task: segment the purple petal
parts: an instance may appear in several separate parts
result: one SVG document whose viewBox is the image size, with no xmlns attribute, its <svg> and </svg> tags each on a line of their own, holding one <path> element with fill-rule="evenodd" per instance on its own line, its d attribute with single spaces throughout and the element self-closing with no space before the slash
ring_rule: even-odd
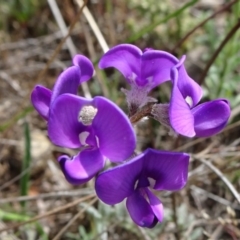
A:
<svg viewBox="0 0 240 240">
<path fill-rule="evenodd" d="M 194 123 L 194 118 L 191 111 L 189 106 L 180 91 L 177 85 L 178 83 L 178 72 L 176 68 L 172 68 L 172 78 L 173 84 L 171 97 L 169 111 L 169 115 L 171 126 L 176 132 L 180 134 L 188 137 L 192 137 L 195 136 Z"/>
<path fill-rule="evenodd" d="M 42 86 L 38 85 L 37 85 L 32 92 L 31 96 L 31 100 L 34 107 L 42 117 L 46 120 L 48 120 L 48 115 L 49 111 L 50 101 L 52 93 L 50 90 Z"/>
<path fill-rule="evenodd" d="M 165 190 L 172 191 L 179 190 L 184 187 L 187 181 L 188 173 L 189 155 L 184 153 L 171 152 L 159 151 L 151 149 L 147 149 L 144 154 L 144 170 L 143 174 L 154 181 L 153 188 L 157 190 Z"/>
<path fill-rule="evenodd" d="M 135 76 L 140 76 L 141 66 L 141 60 L 142 52 L 140 49 L 133 45 L 129 44 L 122 44 L 114 47 L 104 54 L 99 63 L 99 68 L 104 69 L 104 68 L 113 67 L 119 70 L 124 76 L 128 81 L 131 84 L 131 80 L 135 78 Z"/>
<path fill-rule="evenodd" d="M 61 156 L 58 160 L 62 170 L 68 182 L 75 185 L 77 184 L 81 184 L 85 183 L 95 176 L 104 166 L 105 161 L 104 161 L 103 157 L 100 152 L 99 149 L 85 149 L 72 159 L 65 155 Z"/>
<path fill-rule="evenodd" d="M 82 82 L 84 82 L 88 80 L 92 77 L 94 72 L 94 68 L 92 62 L 86 57 L 82 55 L 75 55 L 73 59 L 73 63 L 74 65 L 79 67 L 81 71 L 81 78 L 79 83 Z"/>
<path fill-rule="evenodd" d="M 92 101 L 70 94 L 65 94 L 60 96 L 52 103 L 49 116 L 48 129 L 48 134 L 51 141 L 55 144 L 63 147 L 76 148 L 81 146 L 79 138 L 79 134 L 86 131 L 89 132 L 89 127 L 85 126 L 80 122 L 78 121 L 79 113 L 84 105 L 89 105 Z"/>
<path fill-rule="evenodd" d="M 199 102 L 202 97 L 202 88 L 191 78 L 188 75 L 183 64 L 184 60 L 185 60 L 185 56 L 183 56 L 180 60 L 180 62 L 177 67 L 179 72 L 178 80 L 178 84 L 177 85 L 184 99 L 188 98 L 189 96 L 192 100 L 192 107 L 193 107 Z"/>
<path fill-rule="evenodd" d="M 145 52 L 144 53 L 142 57 L 142 78 L 151 81 L 151 89 L 164 82 L 171 79 L 170 74 L 171 68 L 175 66 L 179 61 L 178 59 L 169 53 L 163 51 L 153 50 L 149 50 Z"/>
<path fill-rule="evenodd" d="M 80 68 L 76 66 L 73 66 L 66 69 L 66 70 L 61 73 L 56 82 L 54 86 L 52 94 L 51 103 L 53 103 L 56 98 L 60 95 L 66 93 L 71 93 L 76 95 L 78 90 L 78 87 L 81 81 L 81 73 Z"/>
<path fill-rule="evenodd" d="M 127 198 L 126 205 L 129 213 L 133 221 L 138 225 L 142 227 L 146 227 L 151 228 L 155 226 L 157 222 L 156 219 L 156 218 L 152 210 L 152 209 L 147 201 L 142 195 L 140 191 L 144 189 L 140 189 L 136 191 L 134 191 L 134 193 L 132 195 Z"/>
<path fill-rule="evenodd" d="M 97 177 L 95 185 L 96 192 L 98 196 L 101 200 L 107 204 L 111 205 L 116 204 L 122 201 L 133 193 L 135 184 L 139 177 L 142 169 L 143 163 L 143 153 L 129 162 L 123 164 L 119 166 L 113 168 L 102 173 Z"/>
<path fill-rule="evenodd" d="M 109 100 L 105 98 L 101 97 L 95 97 L 93 101 L 94 106 L 98 109 L 97 115 L 95 117 L 92 124 L 95 133 L 99 140 L 99 147 L 102 154 L 107 157 L 112 161 L 115 162 L 119 161 L 123 161 L 130 157 L 134 150 L 136 145 L 136 137 L 132 126 L 129 120 L 124 112 L 116 105 Z"/>
<path fill-rule="evenodd" d="M 149 201 L 151 208 L 159 222 L 162 222 L 164 216 L 164 212 L 162 203 L 161 202 L 149 189 L 144 190 L 146 191 Z"/>
<path fill-rule="evenodd" d="M 227 100 L 222 99 L 219 99 L 211 101 L 199 105 L 196 107 L 192 109 L 195 124 L 194 124 L 196 135 L 196 136 L 201 137 L 208 137 L 218 133 L 225 127 L 229 118 L 230 114 L 230 107 Z"/>
</svg>

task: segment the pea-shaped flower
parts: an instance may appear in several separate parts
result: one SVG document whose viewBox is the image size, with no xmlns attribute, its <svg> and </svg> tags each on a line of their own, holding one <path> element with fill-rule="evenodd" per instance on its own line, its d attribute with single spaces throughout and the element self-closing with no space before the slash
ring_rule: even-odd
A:
<svg viewBox="0 0 240 240">
<path fill-rule="evenodd" d="M 126 204 L 128 211 L 133 221 L 139 226 L 151 228 L 155 226 L 157 222 L 162 222 L 163 218 L 163 206 L 160 200 L 155 196 L 151 190 L 163 190 L 174 191 L 179 190 L 184 187 L 187 181 L 189 159 L 189 155 L 183 153 L 160 151 L 148 149 L 145 152 L 137 156 L 128 162 L 101 173 L 97 178 L 95 186 L 98 197 L 105 203 L 111 205 L 119 203 L 125 199 L 127 199 Z"/>
<path fill-rule="evenodd" d="M 116 162 L 123 161 L 130 157 L 135 149 L 136 139 L 133 128 L 129 120 L 121 109 L 109 100 L 103 97 L 96 97 L 90 100 L 82 97 L 77 96 L 78 87 L 82 82 L 86 81 L 92 77 L 94 71 L 93 66 L 89 59 L 80 55 L 76 55 L 73 60 L 74 66 L 67 68 L 59 77 L 56 82 L 52 91 L 44 87 L 39 85 L 35 87 L 32 93 L 31 98 L 34 107 L 44 119 L 48 121 L 48 134 L 51 141 L 58 146 L 75 149 L 79 149 L 79 153 L 75 156 L 71 157 L 64 155 L 59 157 L 59 162 L 66 179 L 73 184 L 80 184 L 86 182 L 95 176 L 103 167 L 106 159 Z"/>
<path fill-rule="evenodd" d="M 59 158 L 59 162 L 66 179 L 72 184 L 80 184 L 86 182 L 96 175 L 96 173 L 102 169 L 106 159 L 108 159 L 113 162 L 118 162 L 123 161 L 131 156 L 135 148 L 136 140 L 132 125 L 124 112 L 113 103 L 104 97 L 96 97 L 90 100 L 71 94 L 64 94 L 60 96 L 52 103 L 49 115 L 48 124 L 48 134 L 51 141 L 58 146 L 76 149 L 79 148 L 80 152 L 75 156 L 71 158 L 67 156 L 62 156 Z"/>
<path fill-rule="evenodd" d="M 34 107 L 42 117 L 46 120 L 48 120 L 49 110 L 50 106 L 58 96 L 62 94 L 67 93 L 77 94 L 78 87 L 81 83 L 89 80 L 92 76 L 94 72 L 93 66 L 90 60 L 86 57 L 82 55 L 76 55 L 73 59 L 74 66 L 68 68 L 60 74 L 54 86 L 53 91 L 40 85 L 35 86 L 31 96 L 32 103 Z"/>
<path fill-rule="evenodd" d="M 226 125 L 230 115 L 230 109 L 229 102 L 225 99 L 218 99 L 199 104 L 193 102 L 190 96 L 185 97 L 182 92 L 178 87 L 179 77 L 179 73 L 177 68 L 172 68 L 172 81 L 173 85 L 169 108 L 169 115 L 170 125 L 174 130 L 176 132 L 185 136 L 190 137 L 196 136 L 199 137 L 208 137 L 216 134 L 220 132 Z"/>
<path fill-rule="evenodd" d="M 148 96 L 148 94 L 152 89 L 166 81 L 171 80 L 170 74 L 172 66 L 173 67 L 184 61 L 185 56 L 179 60 L 174 56 L 168 52 L 150 49 L 146 49 L 144 52 L 134 45 L 128 44 L 121 44 L 114 47 L 104 54 L 99 63 L 100 69 L 111 67 L 118 69 L 124 76 L 127 81 L 130 85 L 130 90 L 123 90 L 126 95 L 129 108 L 131 115 L 137 112 L 138 110 L 149 102 L 155 102 L 156 100 Z M 202 94 L 202 88 L 188 76 L 183 64 L 180 65 L 179 72 L 180 83 L 179 87 L 182 91 L 184 95 L 188 95 L 192 98 L 194 103 L 198 102 Z M 195 87 L 195 91 L 191 90 Z"/>
</svg>

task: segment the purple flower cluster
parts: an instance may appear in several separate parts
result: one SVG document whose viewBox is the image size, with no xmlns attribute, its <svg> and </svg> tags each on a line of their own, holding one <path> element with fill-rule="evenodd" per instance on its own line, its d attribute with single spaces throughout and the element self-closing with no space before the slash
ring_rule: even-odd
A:
<svg viewBox="0 0 240 240">
<path fill-rule="evenodd" d="M 230 113 L 230 109 L 228 101 L 224 99 L 220 99 L 198 104 L 202 96 L 202 89 L 195 81 L 188 76 L 184 66 L 185 55 L 180 60 L 166 52 L 151 49 L 147 49 L 143 52 L 135 46 L 128 44 L 122 44 L 111 49 L 102 57 L 99 63 L 99 68 L 115 67 L 121 72 L 130 86 L 130 90 L 122 89 L 126 96 L 129 112 L 128 117 L 119 107 L 109 100 L 100 96 L 89 99 L 84 98 L 77 95 L 79 85 L 92 77 L 94 70 L 91 60 L 81 55 L 76 55 L 73 60 L 73 65 L 64 71 L 57 80 L 52 91 L 38 84 L 34 89 L 31 96 L 32 104 L 38 112 L 48 123 L 48 136 L 53 143 L 59 146 L 78 150 L 77 155 L 70 157 L 64 154 L 58 158 L 60 166 L 67 180 L 72 184 L 80 184 L 85 183 L 96 176 L 95 188 L 98 196 L 105 203 L 111 205 L 117 204 L 126 199 L 126 206 L 131 217 L 137 225 L 150 228 L 163 220 L 163 207 L 161 202 L 152 192 L 158 190 L 176 191 L 184 187 L 187 181 L 189 159 L 189 155 L 185 153 L 170 152 L 148 149 L 139 155 L 135 155 L 136 141 L 132 118 L 139 120 L 145 116 L 154 118 L 177 133 L 189 137 L 209 137 L 221 131 L 227 123 Z M 168 103 L 157 103 L 157 100 L 149 96 L 150 91 L 165 81 L 172 81 L 172 92 Z M 107 160 L 118 165 L 102 172 Z"/>
<path fill-rule="evenodd" d="M 228 101 L 224 99 L 219 99 L 201 104 L 197 105 L 202 97 L 202 89 L 193 79 L 188 76 L 184 66 L 185 55 L 179 60 L 169 53 L 163 51 L 148 49 L 143 52 L 135 46 L 128 44 L 122 44 L 113 48 L 102 57 L 99 64 L 100 68 L 114 67 L 122 73 L 130 85 L 130 90 L 123 90 L 126 95 L 130 113 L 131 116 L 136 113 L 149 103 L 153 103 L 157 101 L 147 95 L 152 89 L 166 81 L 172 81 L 172 92 L 169 103 L 161 104 L 154 104 L 152 110 L 151 114 L 156 120 L 172 129 L 177 133 L 189 137 L 208 137 L 218 133 L 223 129 L 227 122 L 230 114 L 230 109 Z"/>
</svg>

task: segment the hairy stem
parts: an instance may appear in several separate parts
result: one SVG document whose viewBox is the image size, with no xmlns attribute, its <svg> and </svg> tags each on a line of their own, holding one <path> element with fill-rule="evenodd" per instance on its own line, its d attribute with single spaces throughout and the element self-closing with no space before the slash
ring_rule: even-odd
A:
<svg viewBox="0 0 240 240">
<path fill-rule="evenodd" d="M 147 105 L 144 107 L 139 111 L 134 114 L 135 115 L 130 116 L 130 120 L 132 124 L 135 124 L 144 117 L 148 117 L 152 116 L 151 111 L 152 113 L 152 108 L 153 104 L 148 104 L 150 105 Z"/>
</svg>

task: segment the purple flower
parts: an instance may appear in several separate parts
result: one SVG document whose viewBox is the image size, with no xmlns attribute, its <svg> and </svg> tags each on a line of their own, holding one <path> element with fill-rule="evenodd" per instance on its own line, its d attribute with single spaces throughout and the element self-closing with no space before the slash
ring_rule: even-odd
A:
<svg viewBox="0 0 240 240">
<path fill-rule="evenodd" d="M 79 84 L 90 79 L 92 77 L 94 70 L 93 66 L 89 59 L 80 55 L 76 55 L 73 60 L 74 66 L 68 68 L 60 75 L 56 82 L 52 91 L 42 86 L 36 86 L 33 91 L 31 97 L 33 105 L 42 117 L 48 121 L 48 134 L 51 141 L 58 146 L 70 148 L 79 149 L 79 153 L 71 158 L 65 155 L 59 157 L 58 161 L 67 180 L 73 184 L 81 184 L 86 182 L 92 178 L 103 168 L 106 158 L 110 159 L 113 162 L 123 161 L 130 157 L 135 148 L 136 140 L 132 126 L 129 120 L 119 107 L 103 97 L 96 97 L 91 100 L 76 96 Z"/>
<path fill-rule="evenodd" d="M 135 148 L 136 142 L 134 131 L 129 120 L 121 109 L 116 106 L 115 104 L 103 97 L 96 97 L 90 100 L 71 94 L 62 94 L 55 99 L 51 105 L 48 120 L 48 134 L 51 141 L 58 146 L 70 148 L 79 148 L 80 152 L 72 158 L 66 156 L 62 156 L 59 158 L 59 162 L 66 179 L 72 184 L 81 184 L 86 182 L 92 178 L 99 171 L 103 168 L 106 158 L 110 159 L 113 162 L 123 161 L 130 157 Z"/>
<path fill-rule="evenodd" d="M 154 106 L 153 113 L 156 119 L 161 120 L 161 112 L 166 112 L 166 109 L 168 109 L 169 119 L 169 124 L 175 132 L 188 137 L 208 137 L 218 133 L 225 127 L 229 118 L 230 114 L 230 109 L 229 102 L 225 99 L 218 99 L 197 105 L 197 102 L 194 102 L 190 95 L 186 95 L 184 91 L 178 87 L 181 80 L 179 76 L 179 72 L 177 68 L 173 68 L 171 74 L 172 81 L 173 85 L 170 103 L 170 106 L 166 105 L 158 104 Z M 198 92 L 193 85 L 192 91 Z"/>
<path fill-rule="evenodd" d="M 100 60 L 99 65 L 100 69 L 111 67 L 117 68 L 124 76 L 132 88 L 129 90 L 124 90 L 127 97 L 130 113 L 134 114 L 138 109 L 150 102 L 155 102 L 156 100 L 147 96 L 150 91 L 151 90 L 160 84 L 171 79 L 170 76 L 171 68 L 185 60 L 185 56 L 180 60 L 169 53 L 163 51 L 148 49 L 143 52 L 135 46 L 130 44 L 121 44 L 110 49 Z M 183 94 L 192 98 L 194 103 L 198 102 L 202 95 L 202 90 L 187 74 L 182 63 L 179 72 L 179 77 L 181 80 L 178 87 L 180 88 Z M 198 91 L 192 91 L 193 88 Z"/>
<path fill-rule="evenodd" d="M 176 191 L 184 187 L 187 181 L 189 158 L 189 154 L 159 151 L 151 149 L 147 149 L 144 153 L 140 154 L 130 161 L 106 171 L 102 173 L 97 177 L 95 185 L 97 195 L 104 203 L 111 205 L 116 204 L 127 198 L 126 205 L 129 213 L 134 222 L 139 226 L 151 228 L 155 226 L 158 221 L 161 222 L 163 219 L 163 207 L 161 201 L 154 195 L 150 189 L 159 190 Z"/>
<path fill-rule="evenodd" d="M 34 107 L 42 117 L 46 120 L 48 120 L 49 110 L 50 106 L 57 97 L 62 94 L 67 93 L 77 94 L 78 87 L 81 83 L 86 81 L 90 79 L 94 73 L 94 69 L 92 64 L 89 59 L 82 55 L 76 55 L 73 59 L 74 66 L 68 68 L 64 71 L 60 75 L 56 82 L 52 91 L 40 85 L 36 85 L 31 95 L 31 100 Z"/>
</svg>

